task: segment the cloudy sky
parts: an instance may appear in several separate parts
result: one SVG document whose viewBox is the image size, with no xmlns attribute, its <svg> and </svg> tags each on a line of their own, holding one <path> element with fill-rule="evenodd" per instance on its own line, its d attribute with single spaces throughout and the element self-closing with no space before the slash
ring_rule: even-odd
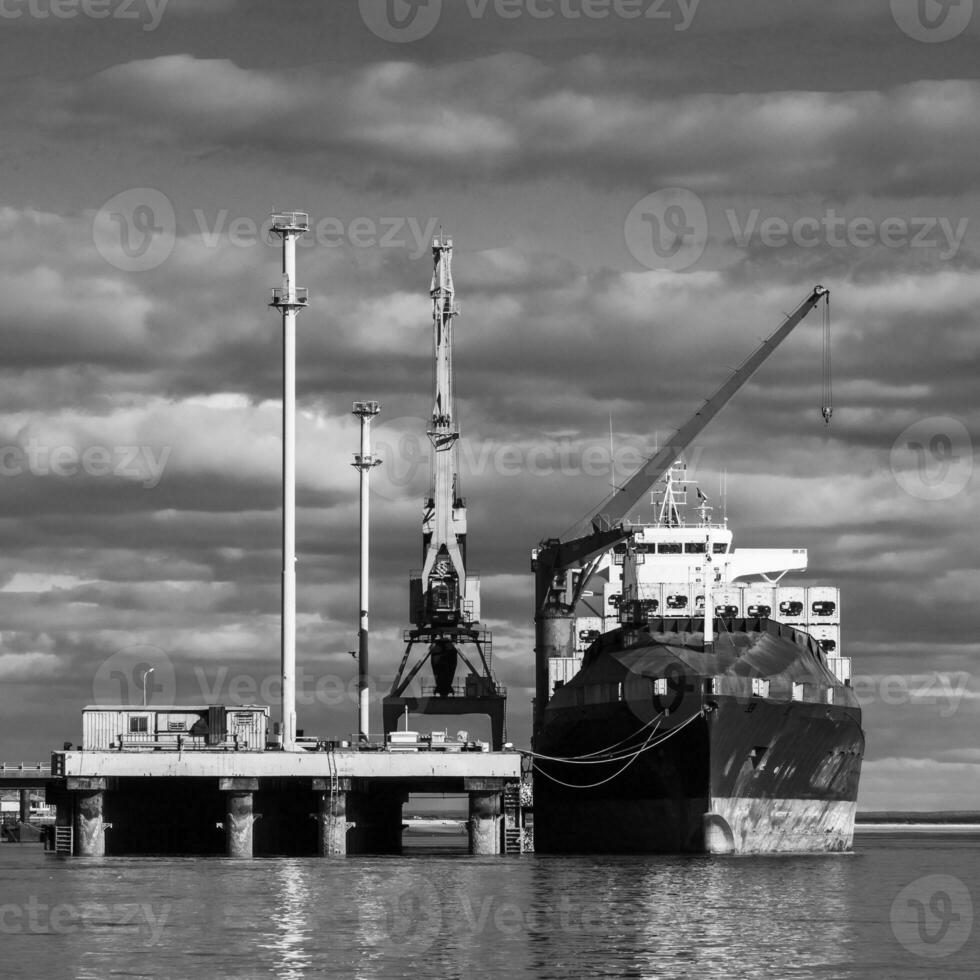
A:
<svg viewBox="0 0 980 980">
<path fill-rule="evenodd" d="M 423 426 L 431 407 L 430 234 L 441 225 L 456 238 L 457 375 L 472 564 L 482 573 L 484 623 L 495 632 L 495 670 L 510 690 L 509 735 L 527 744 L 533 672 L 529 548 L 568 529 L 708 392 L 819 282 L 831 287 L 835 413 L 831 428 L 822 425 L 820 317 L 807 319 L 693 448 L 692 465 L 710 496 L 726 470 L 736 546 L 808 548 L 808 583 L 843 588 L 844 644 L 865 703 L 868 750 L 860 798 L 864 808 L 980 807 L 980 646 L 974 632 L 980 589 L 973 446 L 980 422 L 977 392 L 980 223 L 980 11 L 930 0 L 390 0 L 1 0 L 0 167 L 0 468 L 0 758 L 37 758 L 79 735 L 82 704 L 140 696 L 133 678 L 150 665 L 153 698 L 267 700 L 276 693 L 279 617 L 280 321 L 266 305 L 280 265 L 263 223 L 272 209 L 306 209 L 314 225 L 299 253 L 299 277 L 314 299 L 299 324 L 299 724 L 319 735 L 351 731 L 357 580 L 355 398 L 382 401 L 373 504 L 373 644 L 377 685 L 388 686 L 407 623 L 407 572 L 420 564 L 419 507 L 429 479 Z M 609 419 L 615 432 L 615 477 L 610 474 Z"/>
</svg>

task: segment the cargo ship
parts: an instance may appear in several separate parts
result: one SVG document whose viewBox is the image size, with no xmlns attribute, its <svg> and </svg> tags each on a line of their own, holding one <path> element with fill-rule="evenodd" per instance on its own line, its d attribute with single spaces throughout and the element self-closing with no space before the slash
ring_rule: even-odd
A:
<svg viewBox="0 0 980 980">
<path fill-rule="evenodd" d="M 830 586 L 783 585 L 784 575 L 807 569 L 806 549 L 735 549 L 727 519 L 714 523 L 708 499 L 680 462 L 683 450 L 788 333 L 827 292 L 819 287 L 617 494 L 586 535 L 570 542 L 549 539 L 531 554 L 536 578 L 536 690 L 533 746 L 535 850 L 541 853 L 655 852 L 724 854 L 841 852 L 851 848 L 864 740 L 860 705 L 850 683 L 850 662 L 840 646 L 840 590 Z M 644 520 L 633 516 L 639 500 L 655 487 L 655 512 Z"/>
</svg>

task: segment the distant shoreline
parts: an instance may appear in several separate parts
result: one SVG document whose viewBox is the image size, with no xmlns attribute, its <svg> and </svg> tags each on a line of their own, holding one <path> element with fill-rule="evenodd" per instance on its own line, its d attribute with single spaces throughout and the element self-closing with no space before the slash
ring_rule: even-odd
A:
<svg viewBox="0 0 980 980">
<path fill-rule="evenodd" d="M 877 811 L 858 812 L 856 816 L 856 825 L 877 824 L 899 824 L 906 825 L 929 824 L 956 825 L 980 825 L 980 811 L 925 811 L 921 812 Z"/>
</svg>

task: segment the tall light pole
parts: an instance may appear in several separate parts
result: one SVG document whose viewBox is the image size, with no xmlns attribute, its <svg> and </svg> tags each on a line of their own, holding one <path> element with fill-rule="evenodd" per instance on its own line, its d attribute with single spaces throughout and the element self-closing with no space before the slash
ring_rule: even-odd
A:
<svg viewBox="0 0 980 980">
<path fill-rule="evenodd" d="M 376 400 L 353 403 L 353 414 L 361 420 L 361 452 L 355 455 L 353 465 L 360 472 L 360 574 L 358 652 L 358 684 L 359 706 L 358 721 L 360 738 L 367 739 L 369 735 L 370 723 L 369 713 L 370 692 L 368 638 L 369 622 L 369 483 L 370 471 L 382 461 L 373 456 L 370 447 L 370 422 L 380 413 L 381 405 Z"/>
<path fill-rule="evenodd" d="M 143 672 L 142 682 L 143 706 L 147 706 L 147 677 L 155 671 L 155 667 L 151 667 Z"/>
<path fill-rule="evenodd" d="M 282 579 L 281 632 L 282 696 L 282 748 L 287 751 L 295 750 L 296 726 L 295 659 L 296 606 L 295 545 L 295 328 L 297 311 L 308 306 L 308 291 L 296 285 L 295 247 L 297 238 L 309 230 L 309 214 L 302 212 L 273 213 L 271 232 L 282 238 L 282 285 L 272 289 L 271 306 L 282 311 L 283 341 L 282 518 Z"/>
</svg>

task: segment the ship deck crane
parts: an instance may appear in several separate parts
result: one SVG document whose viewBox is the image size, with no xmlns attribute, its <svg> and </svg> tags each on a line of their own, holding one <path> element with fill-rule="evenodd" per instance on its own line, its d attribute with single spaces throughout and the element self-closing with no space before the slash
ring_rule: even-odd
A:
<svg viewBox="0 0 980 980">
<path fill-rule="evenodd" d="M 623 522 L 640 500 L 664 475 L 677 459 L 752 376 L 797 325 L 823 300 L 829 305 L 829 290 L 818 285 L 784 321 L 729 377 L 676 432 L 591 518 L 591 533 L 571 540 L 548 539 L 532 552 L 532 570 L 535 576 L 535 696 L 534 732 L 540 727 L 546 705 L 551 693 L 548 689 L 548 660 L 554 657 L 571 657 L 574 653 L 575 610 L 582 593 L 606 551 L 631 538 L 632 532 Z M 825 381 L 824 419 L 829 420 Z"/>
<path fill-rule="evenodd" d="M 433 409 L 427 433 L 433 449 L 432 489 L 423 506 L 423 567 L 410 575 L 410 617 L 415 627 L 405 631 L 406 648 L 391 689 L 381 705 L 385 735 L 395 730 L 404 711 L 438 715 L 489 714 L 493 749 L 501 750 L 505 735 L 505 691 L 495 680 L 492 671 L 492 637 L 488 630 L 480 629 L 479 578 L 466 572 L 466 500 L 460 495 L 457 465 L 459 432 L 455 404 L 453 360 L 453 323 L 458 314 L 452 275 L 453 242 L 440 236 L 433 241 L 433 274 L 431 286 L 435 367 L 435 389 Z M 406 692 L 426 662 L 432 666 L 434 685 L 423 685 L 420 698 Z M 469 670 L 462 686 L 454 684 L 460 658 Z M 413 650 L 417 644 L 427 645 L 426 653 L 409 668 Z"/>
</svg>

